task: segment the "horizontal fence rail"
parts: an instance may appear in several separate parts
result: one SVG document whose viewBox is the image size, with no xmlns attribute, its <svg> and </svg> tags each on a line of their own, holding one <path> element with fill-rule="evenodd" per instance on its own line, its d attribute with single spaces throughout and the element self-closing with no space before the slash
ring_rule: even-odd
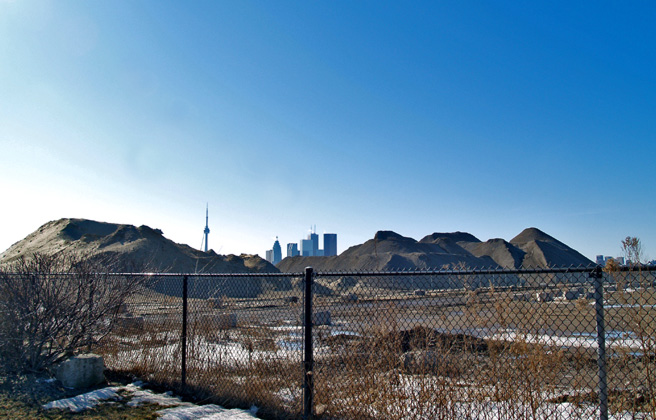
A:
<svg viewBox="0 0 656 420">
<path fill-rule="evenodd" d="M 194 399 L 242 407 L 257 406 L 263 418 L 390 419 L 656 419 L 656 266 L 635 266 L 604 273 L 599 267 L 505 270 L 453 270 L 381 272 L 316 272 L 309 267 L 304 273 L 223 273 L 217 274 L 141 273 L 108 273 L 103 276 L 144 279 L 138 288 L 106 319 L 112 328 L 83 342 L 86 347 L 102 354 L 108 368 L 136 375 L 147 381 L 171 387 Z"/>
</svg>

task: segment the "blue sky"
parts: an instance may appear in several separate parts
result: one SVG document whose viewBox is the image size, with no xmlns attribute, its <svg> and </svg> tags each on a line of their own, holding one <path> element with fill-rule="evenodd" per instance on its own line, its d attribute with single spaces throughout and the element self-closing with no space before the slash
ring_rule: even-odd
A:
<svg viewBox="0 0 656 420">
<path fill-rule="evenodd" d="M 338 233 L 338 252 L 371 238 L 377 230 L 390 230 L 418 239 L 432 232 L 466 230 L 482 240 L 499 237 L 509 240 L 526 227 L 538 227 L 593 259 L 596 254 L 619 255 L 622 237 L 640 236 L 647 256 L 656 259 L 656 196 L 654 192 L 656 141 L 656 5 L 652 2 L 550 2 L 224 1 L 60 1 L 0 0 L 0 186 L 3 198 L 0 213 L 0 251 L 52 219 L 73 217 L 157 227 L 170 239 L 200 248 L 206 202 L 210 208 L 210 247 L 221 253 L 265 253 L 278 235 L 282 243 L 297 242 L 315 224 L 318 232 Z"/>
</svg>

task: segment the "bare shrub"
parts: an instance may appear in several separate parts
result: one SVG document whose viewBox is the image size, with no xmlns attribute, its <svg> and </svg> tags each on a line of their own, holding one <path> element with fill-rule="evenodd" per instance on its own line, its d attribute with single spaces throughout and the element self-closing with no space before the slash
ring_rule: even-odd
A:
<svg viewBox="0 0 656 420">
<path fill-rule="evenodd" d="M 50 255 L 38 253 L 19 259 L 0 268 L 0 371 L 40 371 L 58 362 L 84 347 L 88 350 L 112 328 L 113 321 L 127 298 L 144 284 L 146 278 L 139 276 L 126 277 L 110 274 L 111 266 L 86 258 L 82 255 L 70 253 L 59 253 Z"/>
<path fill-rule="evenodd" d="M 640 385 L 632 390 L 613 390 L 610 401 L 622 409 L 647 412 L 654 418 L 656 414 L 656 311 L 654 310 L 655 294 L 648 277 L 643 271 L 643 263 L 645 259 L 641 240 L 636 237 L 627 236 L 621 243 L 621 248 L 627 264 L 631 270 L 627 272 L 619 272 L 619 266 L 614 271 L 616 276 L 621 276 L 624 288 L 618 288 L 618 301 L 623 307 L 622 326 L 621 330 L 626 332 L 636 339 L 638 347 L 636 352 L 620 352 L 621 356 L 617 364 L 625 369 L 619 370 L 627 380 Z"/>
</svg>

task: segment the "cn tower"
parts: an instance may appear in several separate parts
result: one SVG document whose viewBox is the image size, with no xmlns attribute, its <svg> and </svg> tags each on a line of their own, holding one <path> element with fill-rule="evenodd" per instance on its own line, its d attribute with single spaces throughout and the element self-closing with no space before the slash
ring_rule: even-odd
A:
<svg viewBox="0 0 656 420">
<path fill-rule="evenodd" d="M 204 229 L 204 251 L 207 252 L 208 250 L 208 235 L 210 231 L 210 230 L 208 226 L 208 205 L 206 205 L 206 225 Z"/>
</svg>

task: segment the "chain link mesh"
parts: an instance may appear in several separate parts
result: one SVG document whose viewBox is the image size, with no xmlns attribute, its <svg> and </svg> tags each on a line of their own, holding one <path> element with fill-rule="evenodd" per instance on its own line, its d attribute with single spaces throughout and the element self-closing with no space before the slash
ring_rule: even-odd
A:
<svg viewBox="0 0 656 420">
<path fill-rule="evenodd" d="M 390 273 L 315 273 L 313 286 L 314 410 L 317 417 L 341 419 L 587 419 L 600 417 L 598 324 L 594 282 L 590 269 L 567 270 L 457 271 Z M 225 404 L 245 407 L 256 404 L 264 415 L 299 418 L 303 409 L 303 276 L 299 274 L 261 275 L 225 275 L 188 276 L 185 379 L 188 393 Z M 604 273 L 602 278 L 605 349 L 609 418 L 656 418 L 656 273 L 652 268 Z M 147 380 L 180 387 L 182 378 L 183 328 L 182 275 L 154 275 L 149 285 L 127 302 L 113 332 L 104 339 L 100 348 L 109 368 L 132 372 Z"/>
<path fill-rule="evenodd" d="M 113 369 L 132 373 L 150 382 L 171 386 L 200 400 L 217 402 L 226 405 L 248 407 L 256 404 L 264 414 L 288 416 L 301 412 L 302 394 L 302 328 L 300 322 L 303 283 L 298 276 L 244 275 L 187 275 L 187 305 L 186 328 L 183 332 L 183 275 L 153 276 L 149 285 L 127 302 L 112 334 L 103 340 L 101 348 L 107 366 Z"/>
</svg>

